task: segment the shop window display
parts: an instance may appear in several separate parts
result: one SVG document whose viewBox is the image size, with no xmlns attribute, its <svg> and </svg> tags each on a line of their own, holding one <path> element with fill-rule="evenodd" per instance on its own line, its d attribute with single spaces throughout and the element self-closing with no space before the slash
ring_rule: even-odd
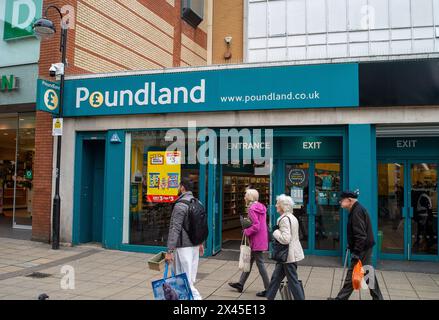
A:
<svg viewBox="0 0 439 320">
<path fill-rule="evenodd" d="M 32 224 L 33 174 L 33 166 L 35 151 L 35 116 L 32 112 L 28 114 L 13 114 L 0 117 L 0 224 L 4 226 L 13 226 L 17 228 L 22 228 L 29 229 Z"/>
<path fill-rule="evenodd" d="M 156 246 L 165 246 L 167 241 L 169 224 L 173 206 L 173 200 L 162 200 L 152 196 L 151 191 L 148 192 L 148 185 L 154 182 L 152 177 L 155 173 L 148 172 L 148 167 L 152 162 L 148 160 L 148 155 L 153 156 L 155 151 L 159 155 L 167 149 L 172 142 L 165 141 L 165 131 L 144 131 L 131 133 L 131 164 L 130 197 L 129 244 Z M 171 172 L 166 174 L 173 179 L 162 179 L 157 182 L 157 188 L 165 187 L 162 185 L 169 182 L 168 186 L 177 187 L 175 181 L 179 180 L 183 177 L 188 177 L 194 182 L 194 196 L 198 198 L 199 192 L 199 171 L 198 164 L 187 164 L 187 152 L 185 152 L 185 157 L 181 160 L 180 177 L 176 178 L 177 173 Z M 155 178 L 159 177 L 157 173 Z"/>
</svg>

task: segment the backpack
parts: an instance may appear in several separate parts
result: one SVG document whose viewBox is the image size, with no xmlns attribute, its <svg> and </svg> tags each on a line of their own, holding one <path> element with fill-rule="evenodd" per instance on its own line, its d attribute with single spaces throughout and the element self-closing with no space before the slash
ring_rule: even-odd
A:
<svg viewBox="0 0 439 320">
<path fill-rule="evenodd" d="M 188 224 L 189 226 L 187 232 L 190 240 L 194 246 L 202 244 L 206 240 L 208 236 L 208 225 L 207 214 L 204 207 L 200 201 L 193 197 L 190 201 L 184 200 L 178 201 L 188 205 Z"/>
</svg>

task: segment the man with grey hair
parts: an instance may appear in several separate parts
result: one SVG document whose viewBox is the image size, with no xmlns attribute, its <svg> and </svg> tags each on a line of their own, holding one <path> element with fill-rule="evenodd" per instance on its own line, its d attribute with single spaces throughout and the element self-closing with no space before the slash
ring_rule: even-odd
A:
<svg viewBox="0 0 439 320">
<path fill-rule="evenodd" d="M 347 226 L 347 235 L 348 247 L 351 252 L 351 263 L 346 276 L 344 284 L 341 290 L 338 294 L 336 298 L 328 298 L 328 300 L 348 300 L 354 289 L 353 290 L 352 278 L 353 270 L 358 261 L 361 261 L 364 266 L 371 265 L 372 248 L 375 244 L 371 221 L 367 211 L 358 201 L 358 192 L 346 191 L 340 195 L 340 204 L 342 208 L 349 211 Z M 376 275 L 372 274 L 373 279 L 369 279 L 369 283 L 368 283 L 371 295 L 374 300 L 383 300 L 383 297 L 379 287 Z"/>
</svg>

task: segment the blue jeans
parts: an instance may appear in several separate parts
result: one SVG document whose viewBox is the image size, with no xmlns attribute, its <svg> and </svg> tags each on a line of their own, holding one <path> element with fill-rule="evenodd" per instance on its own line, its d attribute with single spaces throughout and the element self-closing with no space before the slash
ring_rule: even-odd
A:
<svg viewBox="0 0 439 320">
<path fill-rule="evenodd" d="M 276 263 L 276 264 L 270 283 L 266 296 L 268 300 L 274 300 L 275 297 L 279 289 L 281 283 L 284 278 L 287 277 L 288 283 L 288 287 L 292 294 L 295 300 L 304 300 L 305 298 L 300 284 L 298 279 L 297 270 L 297 263 Z"/>
</svg>

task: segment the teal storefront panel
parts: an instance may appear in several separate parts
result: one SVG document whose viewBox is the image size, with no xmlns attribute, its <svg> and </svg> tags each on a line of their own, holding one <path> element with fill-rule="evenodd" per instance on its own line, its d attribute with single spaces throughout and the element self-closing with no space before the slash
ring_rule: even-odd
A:
<svg viewBox="0 0 439 320">
<path fill-rule="evenodd" d="M 103 193 L 103 197 L 102 204 L 103 208 L 102 227 L 102 247 L 110 249 L 121 249 L 122 242 L 123 222 L 124 188 L 125 134 L 125 130 L 111 130 L 104 133 L 88 132 L 78 133 L 76 141 L 75 162 L 74 204 L 73 231 L 72 241 L 74 245 L 82 242 L 81 238 L 82 230 L 87 227 L 81 219 L 82 191 L 82 180 L 87 169 L 84 165 L 84 141 L 95 141 L 100 140 L 105 141 L 105 157 Z M 118 140 L 114 139 L 117 134 Z"/>
<path fill-rule="evenodd" d="M 106 145 L 105 176 L 104 199 L 104 213 L 103 236 L 103 247 L 111 249 L 119 249 L 122 242 L 123 224 L 124 198 L 124 179 L 125 157 L 125 130 L 111 130 L 107 132 Z M 115 139 L 116 135 L 119 139 Z"/>
<path fill-rule="evenodd" d="M 278 156 L 282 158 L 303 159 L 326 159 L 341 158 L 343 154 L 343 141 L 342 137 L 309 136 L 303 136 L 301 137 L 295 137 L 281 138 L 277 145 L 279 149 L 277 152 Z"/>
<path fill-rule="evenodd" d="M 301 108 L 350 107 L 359 107 L 358 64 L 333 64 L 255 68 L 243 68 L 174 73 L 163 73 L 117 77 L 77 79 L 66 80 L 63 117 L 141 114 L 219 111 Z"/>
<path fill-rule="evenodd" d="M 401 159 L 412 158 L 439 158 L 439 137 L 393 137 L 391 138 L 377 138 L 377 153 L 378 157 L 383 159 L 388 158 L 397 158 Z"/>
<path fill-rule="evenodd" d="M 348 134 L 348 188 L 351 190 L 359 190 L 359 202 L 367 209 L 370 216 L 375 240 L 377 243 L 378 223 L 378 214 L 375 208 L 377 208 L 377 177 L 376 150 L 376 131 L 374 126 L 369 124 L 357 124 L 353 125 L 349 125 Z M 378 252 L 377 246 L 373 247 L 372 262 L 374 266 L 376 265 Z M 344 230 L 346 230 L 348 213 L 349 212 L 345 211 L 344 224 Z M 345 240 L 344 247 L 346 248 L 347 244 Z"/>
</svg>

